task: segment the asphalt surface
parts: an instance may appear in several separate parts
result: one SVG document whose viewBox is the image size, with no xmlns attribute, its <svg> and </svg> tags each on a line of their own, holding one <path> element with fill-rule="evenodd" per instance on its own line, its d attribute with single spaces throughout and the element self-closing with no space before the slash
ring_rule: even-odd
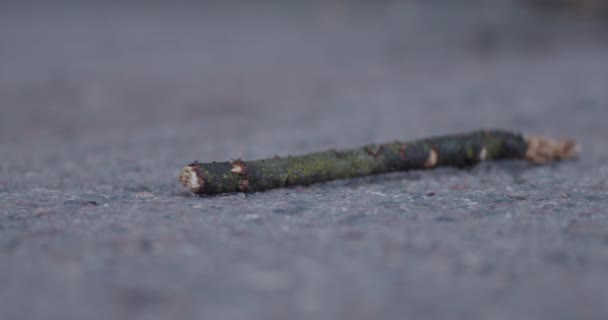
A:
<svg viewBox="0 0 608 320">
<path fill-rule="evenodd" d="M 389 3 L 379 6 L 299 5 L 283 6 L 118 6 L 3 7 L 0 13 L 0 319 L 441 319 L 606 319 L 608 315 L 608 89 L 608 48 L 600 22 L 583 21 L 580 17 L 544 15 L 495 1 L 486 7 Z M 532 134 L 576 138 L 584 147 L 580 159 L 539 167 L 516 161 L 485 163 L 470 170 L 444 169 L 398 173 L 260 193 L 201 197 L 193 196 L 177 184 L 178 169 L 192 161 L 251 159 L 475 130 L 481 128 L 504 128 Z"/>
</svg>

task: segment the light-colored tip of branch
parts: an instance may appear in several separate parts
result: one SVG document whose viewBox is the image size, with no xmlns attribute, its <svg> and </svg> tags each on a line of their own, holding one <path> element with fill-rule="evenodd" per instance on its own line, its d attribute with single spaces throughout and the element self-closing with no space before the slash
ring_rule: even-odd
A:
<svg viewBox="0 0 608 320">
<path fill-rule="evenodd" d="M 579 144 L 575 141 L 570 139 L 562 140 L 555 140 L 547 138 L 533 136 L 525 137 L 527 148 L 525 159 L 536 164 L 545 164 L 552 161 L 572 158 L 577 156 L 580 152 L 581 148 Z"/>
<path fill-rule="evenodd" d="M 190 166 L 185 166 L 180 172 L 179 177 L 179 181 L 181 185 L 187 188 L 194 193 L 198 193 L 202 189 L 203 185 L 203 181 L 199 177 L 196 172 L 195 169 Z"/>
</svg>

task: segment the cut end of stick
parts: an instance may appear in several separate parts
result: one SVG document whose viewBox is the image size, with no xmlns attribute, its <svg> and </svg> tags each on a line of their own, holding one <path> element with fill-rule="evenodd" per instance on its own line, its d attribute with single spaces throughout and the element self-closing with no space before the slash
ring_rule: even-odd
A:
<svg viewBox="0 0 608 320">
<path fill-rule="evenodd" d="M 562 140 L 557 140 L 534 136 L 525 137 L 527 145 L 527 149 L 525 157 L 529 162 L 536 164 L 545 164 L 552 161 L 573 158 L 579 154 L 581 149 L 580 145 L 575 141 L 570 139 Z"/>
<path fill-rule="evenodd" d="M 198 193 L 202 190 L 204 183 L 203 179 L 199 175 L 196 169 L 192 164 L 183 168 L 180 172 L 179 177 L 179 181 L 181 185 L 187 188 L 194 193 Z"/>
</svg>

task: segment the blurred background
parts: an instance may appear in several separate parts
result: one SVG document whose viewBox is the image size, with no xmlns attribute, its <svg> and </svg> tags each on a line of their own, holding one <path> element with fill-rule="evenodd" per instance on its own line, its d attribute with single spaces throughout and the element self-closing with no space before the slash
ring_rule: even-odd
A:
<svg viewBox="0 0 608 320">
<path fill-rule="evenodd" d="M 82 1 L 64 2 L 28 1 L 2 2 L 0 10 L 0 140 L 55 138 L 66 139 L 112 132 L 126 134 L 147 129 L 175 131 L 182 126 L 215 126 L 213 131 L 238 130 L 245 134 L 251 125 L 261 128 L 289 127 L 300 132 L 321 132 L 326 136 L 336 136 L 336 125 L 346 129 L 342 134 L 355 135 L 363 129 L 367 139 L 398 138 L 406 134 L 423 134 L 476 127 L 463 112 L 474 112 L 485 119 L 479 126 L 499 125 L 518 128 L 521 121 L 532 121 L 546 109 L 527 106 L 539 102 L 527 97 L 539 87 L 557 87 L 556 78 L 593 76 L 579 60 L 605 61 L 608 2 L 600 0 L 575 0 L 335 1 Z M 444 129 L 384 132 L 376 127 L 398 127 L 403 118 L 427 121 L 430 115 L 454 120 Z M 454 95 L 466 95 L 467 111 L 451 102 Z M 557 112 L 561 109 L 551 101 L 543 101 Z M 566 65 L 556 72 L 550 62 Z M 601 82 L 597 88 L 587 87 L 582 90 L 604 90 Z M 240 119 L 247 123 L 234 125 Z"/>
</svg>

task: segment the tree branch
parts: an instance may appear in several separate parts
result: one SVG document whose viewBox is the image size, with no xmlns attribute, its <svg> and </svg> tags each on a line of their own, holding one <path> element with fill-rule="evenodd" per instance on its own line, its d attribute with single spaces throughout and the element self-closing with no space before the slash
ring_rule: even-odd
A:
<svg viewBox="0 0 608 320">
<path fill-rule="evenodd" d="M 526 137 L 510 132 L 495 130 L 490 131 L 482 130 L 473 133 L 435 137 L 408 142 L 397 142 L 367 145 L 359 148 L 327 151 L 302 155 L 250 161 L 240 161 L 201 163 L 196 161 L 183 168 L 179 175 L 179 182 L 194 193 L 208 195 L 222 193 L 262 191 L 299 185 L 308 185 L 321 182 L 399 171 L 422 169 L 431 169 L 439 166 L 470 167 L 486 160 L 515 159 L 524 159 L 535 164 L 544 164 L 552 161 L 571 158 L 577 155 L 579 148 L 574 140 L 556 140 L 538 137 Z"/>
</svg>

